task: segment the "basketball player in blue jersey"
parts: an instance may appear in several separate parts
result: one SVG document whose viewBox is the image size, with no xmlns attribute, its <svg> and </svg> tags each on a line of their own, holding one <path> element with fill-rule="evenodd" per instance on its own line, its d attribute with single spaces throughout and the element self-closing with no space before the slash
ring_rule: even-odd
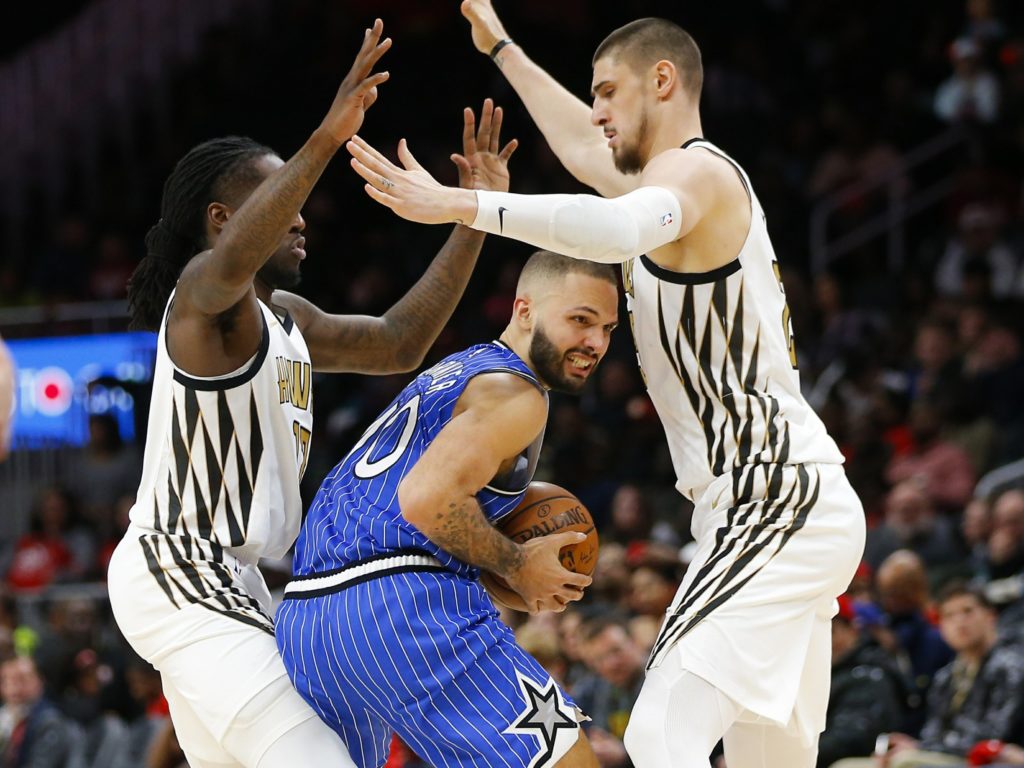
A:
<svg viewBox="0 0 1024 768">
<path fill-rule="evenodd" d="M 357 137 L 348 146 L 369 195 L 406 218 L 427 223 L 458 221 L 578 258 L 621 265 L 638 361 L 667 436 L 680 492 L 695 503 L 691 529 L 699 547 L 661 628 L 624 740 L 636 768 L 707 768 L 712 747 L 722 738 L 729 768 L 813 768 L 818 735 L 824 727 L 830 676 L 830 621 L 863 553 L 865 526 L 862 508 L 843 471 L 841 453 L 801 394 L 789 312 L 763 210 L 746 173 L 730 156 L 702 137 L 699 103 L 703 75 L 700 50 L 688 32 L 664 19 L 640 19 L 615 30 L 599 46 L 593 59 L 590 108 L 557 83 L 509 39 L 489 0 L 462 0 L 462 11 L 472 26 L 473 43 L 502 69 L 566 169 L 602 195 L 517 195 L 442 188 L 413 162 L 399 169 Z"/>
<path fill-rule="evenodd" d="M 398 372 L 416 367 L 451 314 L 477 259 L 484 236 L 458 227 L 421 280 L 383 318 L 329 315 L 285 289 L 296 285 L 305 254 L 301 206 L 337 149 L 361 124 L 387 74 L 371 71 L 388 46 L 379 20 L 364 35 L 363 46 L 320 126 L 288 162 L 250 139 L 231 137 L 204 142 L 181 158 L 165 184 L 160 220 L 147 237 L 148 254 L 131 278 L 129 295 L 134 325 L 160 331 L 143 473 L 129 528 L 110 561 L 109 598 L 118 625 L 135 650 L 159 670 L 179 741 L 192 768 L 292 768 L 296 766 L 351 766 L 343 743 L 294 692 L 276 650 L 267 588 L 256 566 L 260 557 L 282 557 L 294 543 L 303 511 L 298 488 L 311 442 L 313 371 Z M 476 137 L 472 112 L 466 116 L 463 156 L 457 158 L 462 184 L 489 183 L 507 188 L 505 162 L 514 144 L 498 154 L 499 112 L 486 104 Z"/>
<path fill-rule="evenodd" d="M 532 478 L 547 417 L 547 389 L 579 392 L 600 361 L 617 321 L 617 279 L 611 268 L 541 251 L 532 256 L 521 273 L 511 321 L 498 340 L 454 354 L 418 376 L 371 425 L 351 451 L 326 478 L 309 509 L 297 542 L 292 580 L 277 614 L 277 637 L 283 660 L 298 691 L 343 738 L 358 766 L 373 768 L 384 763 L 393 730 L 433 768 L 578 768 L 598 765 L 579 724 L 581 714 L 542 667 L 517 645 L 479 581 L 481 568 L 503 577 L 532 611 L 559 610 L 580 597 L 591 578 L 565 570 L 556 557 L 561 547 L 585 538 L 580 532 L 553 534 L 521 545 L 502 535 L 492 524 L 519 504 Z"/>
</svg>

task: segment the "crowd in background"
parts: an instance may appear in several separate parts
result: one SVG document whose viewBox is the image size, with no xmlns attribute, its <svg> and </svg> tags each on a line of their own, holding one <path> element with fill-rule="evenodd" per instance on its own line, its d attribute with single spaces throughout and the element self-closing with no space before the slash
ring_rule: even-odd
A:
<svg viewBox="0 0 1024 768">
<path fill-rule="evenodd" d="M 786 0 L 686 6 L 637 0 L 625 10 L 586 0 L 525 0 L 500 8 L 511 32 L 535 59 L 586 100 L 591 52 L 606 32 L 638 15 L 669 15 L 689 29 L 702 47 L 706 71 L 702 105 L 705 133 L 746 167 L 766 212 L 792 312 L 803 388 L 841 448 L 870 523 L 864 561 L 833 625 L 833 694 L 819 765 L 873 753 L 879 733 L 889 733 L 889 766 L 916 749 L 966 760 L 1024 762 L 1024 407 L 1024 186 L 1024 18 L 1017 4 L 995 0 L 844 4 Z M 75 200 L 73 190 L 55 213 L 34 208 L 32 257 L 0 259 L 0 306 L 123 298 L 125 282 L 143 253 L 143 233 L 156 219 L 162 178 L 188 146 L 214 135 L 243 132 L 289 155 L 316 123 L 339 82 L 365 20 L 380 12 L 396 44 L 386 64 L 393 74 L 362 130 L 380 148 L 407 137 L 419 160 L 443 179 L 455 179 L 447 159 L 458 147 L 461 107 L 492 96 L 507 109 L 506 134 L 522 141 L 511 165 L 513 192 L 581 190 L 559 166 L 496 69 L 473 50 L 453 2 L 345 3 L 279 2 L 265 39 L 218 29 L 173 83 L 171 123 L 135 166 L 122 167 L 113 144 L 95 200 Z M 0 608 L 0 764 L 14 766 L 172 766 L 178 762 L 157 675 L 124 646 L 99 591 L 110 552 L 124 528 L 139 474 L 141 445 L 122 443 L 114 420 L 99 415 L 90 421 L 90 438 L 58 487 L 40 488 L 25 532 L 2 546 L 3 595 Z M 565 685 L 593 719 L 587 731 L 603 766 L 628 766 L 621 738 L 659 622 L 688 563 L 690 504 L 677 494 L 664 435 L 638 372 L 626 323 L 590 386 L 579 399 L 555 395 L 538 475 L 577 493 L 598 520 L 602 556 L 586 600 L 560 615 L 507 616 L 523 644 Z M 366 198 L 344 161 L 332 164 L 304 209 L 308 254 L 301 293 L 333 312 L 382 313 L 422 271 L 446 232 L 399 221 Z M 953 179 L 948 196 L 906 223 L 903 258 L 894 262 L 883 238 L 871 240 L 817 271 L 808 248 L 809 214 L 820 197 L 883 174 L 908 198 L 937 177 Z M 303 489 L 306 498 L 409 376 L 316 378 L 316 429 Z M 530 250 L 495 238 L 488 241 L 466 296 L 426 362 L 498 334 L 508 320 L 518 271 Z M 829 228 L 831 236 L 853 231 L 884 207 L 893 185 L 844 197 Z M 899 170 L 909 150 L 946 131 L 957 131 L 955 150 L 926 169 Z M 287 563 L 267 563 L 270 583 L 279 586 L 287 579 Z M 419 764 L 396 743 L 391 768 Z M 147 194 L 124 199 L 129 175 Z"/>
</svg>

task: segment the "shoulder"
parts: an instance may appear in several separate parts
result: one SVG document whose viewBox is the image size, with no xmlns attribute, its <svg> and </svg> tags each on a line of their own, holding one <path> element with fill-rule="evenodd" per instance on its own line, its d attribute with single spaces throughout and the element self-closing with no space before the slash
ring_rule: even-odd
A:
<svg viewBox="0 0 1024 768">
<path fill-rule="evenodd" d="M 644 169 L 641 178 L 641 186 L 661 186 L 670 190 L 711 201 L 731 192 L 741 185 L 735 167 L 722 156 L 699 148 L 674 148 L 660 153 L 650 161 Z"/>
<path fill-rule="evenodd" d="M 542 411 L 546 416 L 546 397 L 535 381 L 512 371 L 483 371 L 473 376 L 466 385 L 462 398 L 464 407 L 489 407 L 493 406 L 512 407 L 529 414 Z"/>
<path fill-rule="evenodd" d="M 275 290 L 272 295 L 272 303 L 287 310 L 300 330 L 305 330 L 321 311 L 318 307 L 301 296 L 282 290 Z"/>
<path fill-rule="evenodd" d="M 1017 679 L 1024 675 L 1024 651 L 1018 647 L 1008 645 L 995 648 L 991 653 L 985 666 L 987 675 L 999 679 L 1010 677 Z"/>
<path fill-rule="evenodd" d="M 645 166 L 642 176 L 642 183 L 647 183 L 649 175 L 661 175 L 666 173 L 681 174 L 685 177 L 694 177 L 710 180 L 736 175 L 731 163 L 719 154 L 698 147 L 689 149 L 673 148 L 659 153 Z"/>
</svg>

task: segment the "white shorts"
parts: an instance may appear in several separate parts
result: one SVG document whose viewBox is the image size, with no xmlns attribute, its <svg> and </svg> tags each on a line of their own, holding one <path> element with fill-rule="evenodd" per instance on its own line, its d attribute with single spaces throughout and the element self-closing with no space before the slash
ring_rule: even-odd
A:
<svg viewBox="0 0 1024 768">
<path fill-rule="evenodd" d="M 676 653 L 683 668 L 704 679 L 742 706 L 751 720 L 763 722 L 763 718 L 797 731 L 805 743 L 814 743 L 825 724 L 831 669 L 831 619 L 837 609 L 835 598 L 846 590 L 863 554 L 865 531 L 864 512 L 840 465 L 809 464 L 747 467 L 715 480 L 696 502 L 692 528 L 698 547 L 655 643 L 649 668 Z"/>
<path fill-rule="evenodd" d="M 317 716 L 292 688 L 278 652 L 269 615 L 270 597 L 260 571 L 224 553 L 216 563 L 197 556 L 197 549 L 178 539 L 130 528 L 113 553 L 108 572 L 108 587 L 111 605 L 118 626 L 135 651 L 160 671 L 178 741 L 189 757 L 205 763 L 255 765 L 271 745 L 291 729 Z M 239 714 L 257 696 L 262 703 L 258 716 Z M 226 751 L 225 742 L 244 746 Z"/>
</svg>

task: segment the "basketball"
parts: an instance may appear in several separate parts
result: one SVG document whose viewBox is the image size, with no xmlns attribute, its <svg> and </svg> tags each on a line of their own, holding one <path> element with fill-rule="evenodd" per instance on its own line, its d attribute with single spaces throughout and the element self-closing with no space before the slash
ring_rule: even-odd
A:
<svg viewBox="0 0 1024 768">
<path fill-rule="evenodd" d="M 568 570 L 588 575 L 592 574 L 597 564 L 599 539 L 591 514 L 579 499 L 562 487 L 549 483 L 536 481 L 531 483 L 520 504 L 497 523 L 498 529 L 508 537 L 521 544 L 539 536 L 571 531 L 583 532 L 588 536 L 582 542 L 564 547 L 560 552 L 561 563 Z M 489 593 L 497 602 L 515 610 L 526 611 L 526 606 L 522 599 L 500 576 L 482 571 L 481 580 Z"/>
</svg>

